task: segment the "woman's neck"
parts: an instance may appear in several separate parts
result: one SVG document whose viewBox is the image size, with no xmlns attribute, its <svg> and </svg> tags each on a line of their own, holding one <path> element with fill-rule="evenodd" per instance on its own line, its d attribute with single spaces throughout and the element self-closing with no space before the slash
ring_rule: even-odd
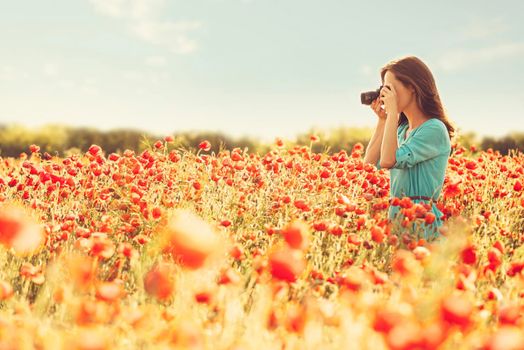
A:
<svg viewBox="0 0 524 350">
<path fill-rule="evenodd" d="M 430 119 L 430 118 L 424 115 L 423 111 L 420 110 L 416 104 L 411 105 L 413 106 L 408 106 L 403 112 L 406 116 L 408 120 L 408 124 L 409 126 L 408 130 L 412 130 L 416 128 L 422 124 L 426 121 Z"/>
</svg>

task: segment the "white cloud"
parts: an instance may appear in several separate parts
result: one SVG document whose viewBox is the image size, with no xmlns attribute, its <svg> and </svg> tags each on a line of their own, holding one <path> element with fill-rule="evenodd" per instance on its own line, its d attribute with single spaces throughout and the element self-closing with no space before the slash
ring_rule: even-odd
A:
<svg viewBox="0 0 524 350">
<path fill-rule="evenodd" d="M 123 17 L 125 8 L 126 0 L 89 0 L 94 7 L 96 11 L 104 15 L 107 15 L 113 17 Z"/>
<path fill-rule="evenodd" d="M 125 21 L 130 31 L 140 39 L 151 44 L 166 48 L 176 54 L 187 54 L 196 51 L 198 47 L 196 41 L 188 37 L 188 34 L 202 26 L 202 22 L 198 21 L 174 21 L 161 19 L 160 16 L 165 8 L 166 4 L 166 0 L 89 0 L 97 12 L 103 15 Z"/>
<path fill-rule="evenodd" d="M 87 94 L 92 95 L 98 95 L 99 93 L 99 89 L 97 87 L 86 85 L 81 88 L 81 91 Z"/>
<path fill-rule="evenodd" d="M 96 84 L 97 81 L 98 80 L 92 77 L 88 77 L 83 79 L 84 84 L 89 85 Z"/>
<path fill-rule="evenodd" d="M 133 27 L 133 31 L 138 37 L 152 44 L 165 47 L 175 53 L 185 54 L 190 53 L 196 50 L 197 46 L 196 42 L 188 38 L 185 34 L 189 31 L 199 28 L 201 24 L 200 22 L 192 21 L 171 22 L 167 21 L 162 22 L 154 21 L 139 21 Z"/>
<path fill-rule="evenodd" d="M 80 91 L 86 94 L 91 95 L 98 95 L 99 91 L 98 87 L 94 84 L 95 80 L 91 78 L 86 78 L 81 81 L 76 81 L 69 79 L 61 79 L 57 81 L 57 85 L 60 89 L 67 90 L 75 89 L 76 91 Z"/>
<path fill-rule="evenodd" d="M 146 65 L 151 66 L 157 67 L 164 66 L 167 64 L 167 60 L 165 57 L 161 56 L 150 56 L 145 59 L 145 61 Z"/>
<path fill-rule="evenodd" d="M 436 63 L 436 66 L 446 71 L 452 71 L 472 66 L 490 62 L 501 59 L 513 57 L 524 56 L 524 42 L 510 42 L 477 49 L 460 49 L 452 50 L 446 53 L 439 58 Z"/>
<path fill-rule="evenodd" d="M 76 83 L 71 80 L 65 79 L 61 79 L 63 80 L 58 81 L 58 86 L 61 88 L 66 89 L 70 89 L 76 86 Z"/>
<path fill-rule="evenodd" d="M 509 27 L 506 20 L 502 17 L 490 18 L 485 18 L 475 17 L 466 24 L 459 32 L 460 38 L 467 40 L 474 39 L 486 39 L 494 36 L 497 34 L 502 33 L 508 31 Z"/>
<path fill-rule="evenodd" d="M 170 75 L 168 72 L 162 71 L 160 72 L 154 73 L 149 75 L 148 78 L 150 82 L 156 84 L 167 80 L 170 79 Z"/>
<path fill-rule="evenodd" d="M 493 62 L 497 60 L 523 56 L 524 54 L 524 42 L 508 41 L 490 45 L 486 45 L 489 41 L 495 38 L 499 34 L 506 32 L 511 29 L 506 19 L 500 16 L 488 18 L 484 17 L 475 16 L 464 22 L 462 27 L 458 29 L 456 36 L 462 46 L 474 40 L 484 41 L 485 47 L 452 49 L 432 59 L 432 65 L 436 70 L 449 71 L 454 71 Z"/>
<path fill-rule="evenodd" d="M 53 77 L 57 75 L 58 73 L 58 68 L 56 64 L 52 63 L 45 63 L 43 67 L 43 74 L 49 77 Z"/>
<path fill-rule="evenodd" d="M 27 80 L 30 76 L 28 72 L 17 69 L 10 65 L 5 65 L 1 67 L 0 68 L 0 80 L 9 81 L 14 81 L 22 79 Z"/>
<path fill-rule="evenodd" d="M 0 79 L 3 80 L 11 80 L 15 75 L 15 71 L 13 67 L 8 65 L 4 65 L 6 66 L 1 67 L 0 72 Z"/>
<path fill-rule="evenodd" d="M 166 0 L 89 0 L 95 10 L 101 14 L 111 17 L 118 18 L 124 18 L 140 20 L 146 18 L 153 18 L 158 16 L 166 5 Z"/>
<path fill-rule="evenodd" d="M 142 83 L 142 85 L 147 82 L 157 84 L 170 79 L 170 73 L 163 70 L 145 73 L 143 72 L 132 70 L 125 70 L 121 72 L 122 78 L 129 81 L 137 83 Z"/>
<path fill-rule="evenodd" d="M 143 73 L 136 71 L 123 71 L 122 73 L 122 77 L 127 80 L 134 81 L 139 81 L 143 80 L 144 76 Z"/>
</svg>

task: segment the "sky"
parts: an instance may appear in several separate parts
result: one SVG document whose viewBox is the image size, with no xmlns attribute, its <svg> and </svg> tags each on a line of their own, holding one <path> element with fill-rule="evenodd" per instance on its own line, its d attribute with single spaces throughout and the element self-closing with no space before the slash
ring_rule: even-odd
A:
<svg viewBox="0 0 524 350">
<path fill-rule="evenodd" d="M 377 118 L 370 107 L 360 103 L 360 92 L 377 89 L 380 84 L 380 68 L 391 60 L 413 54 L 424 61 L 433 73 L 444 108 L 460 132 L 474 132 L 478 135 L 499 137 L 514 131 L 524 132 L 524 1 L 443 1 L 261 0 L 0 0 L 0 124 L 18 123 L 32 127 L 53 123 L 102 129 L 133 128 L 164 135 L 186 131 L 219 131 L 234 137 L 250 136 L 269 141 L 276 137 L 291 138 L 312 128 L 355 127 L 375 127 Z"/>
</svg>

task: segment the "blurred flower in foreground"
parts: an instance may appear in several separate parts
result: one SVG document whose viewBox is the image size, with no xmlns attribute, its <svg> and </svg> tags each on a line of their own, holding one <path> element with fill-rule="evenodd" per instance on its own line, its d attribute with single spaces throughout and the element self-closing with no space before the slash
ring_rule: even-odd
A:
<svg viewBox="0 0 524 350">
<path fill-rule="evenodd" d="M 13 288 L 11 284 L 5 281 L 0 280 L 0 301 L 5 300 L 11 297 L 14 293 L 14 292 Z"/>
<path fill-rule="evenodd" d="M 269 256 L 269 266 L 271 275 L 277 279 L 289 282 L 295 282 L 298 276 L 302 273 L 306 266 L 306 263 L 302 251 L 286 247 L 282 247 L 271 252 Z"/>
<path fill-rule="evenodd" d="M 519 327 L 503 325 L 492 335 L 485 341 L 484 347 L 482 347 L 482 350 L 515 350 L 524 349 L 524 336 L 521 329 L 517 328 Z"/>
<path fill-rule="evenodd" d="M 173 213 L 162 233 L 162 248 L 163 252 L 171 254 L 174 258 L 178 259 L 182 266 L 192 269 L 196 269 L 201 267 L 205 264 L 208 257 L 215 253 L 219 253 L 224 247 L 217 232 L 213 228 L 212 226 L 188 209 L 176 209 Z"/>
<path fill-rule="evenodd" d="M 286 225 L 281 231 L 282 235 L 291 248 L 303 250 L 307 249 L 310 243 L 310 236 L 309 227 L 305 221 L 299 219 L 295 219 Z"/>
<path fill-rule="evenodd" d="M 9 248 L 13 248 L 15 252 L 23 255 L 32 253 L 38 249 L 42 244 L 44 240 L 44 234 L 43 227 L 31 217 L 27 211 L 21 207 L 9 204 L 0 205 L 0 243 Z"/>
<path fill-rule="evenodd" d="M 144 277 L 144 287 L 147 293 L 161 300 L 165 300 L 170 298 L 173 293 L 175 286 L 175 270 L 174 266 L 168 263 L 162 262 L 155 264 L 152 268 Z"/>
</svg>

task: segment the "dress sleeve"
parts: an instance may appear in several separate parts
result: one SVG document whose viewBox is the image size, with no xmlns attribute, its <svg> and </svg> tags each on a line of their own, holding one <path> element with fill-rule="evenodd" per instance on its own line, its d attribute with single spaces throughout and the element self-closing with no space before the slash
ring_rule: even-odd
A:
<svg viewBox="0 0 524 350">
<path fill-rule="evenodd" d="M 450 145 L 448 133 L 445 125 L 439 122 L 435 122 L 427 121 L 426 125 L 422 125 L 413 135 L 396 150 L 396 163 L 390 168 L 409 168 L 419 163 L 435 157 L 447 151 L 449 154 Z"/>
</svg>

